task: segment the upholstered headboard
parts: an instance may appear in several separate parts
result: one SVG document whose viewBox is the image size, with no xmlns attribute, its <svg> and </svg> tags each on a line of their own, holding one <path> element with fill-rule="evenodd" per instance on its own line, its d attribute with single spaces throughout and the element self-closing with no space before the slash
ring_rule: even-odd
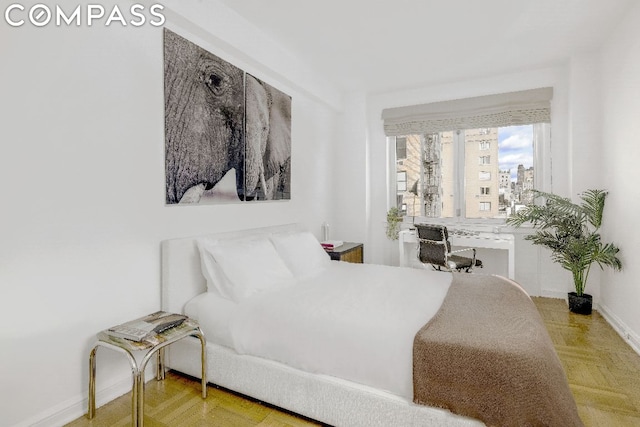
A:
<svg viewBox="0 0 640 427">
<path fill-rule="evenodd" d="M 220 239 L 233 239 L 248 236 L 268 235 L 273 233 L 301 231 L 306 230 L 301 224 L 288 224 L 282 225 L 242 230 L 165 240 L 161 242 L 162 260 L 162 309 L 169 312 L 182 313 L 186 302 L 199 294 L 207 291 L 206 281 L 201 270 L 200 256 L 195 240 L 200 237 L 206 237 Z"/>
</svg>

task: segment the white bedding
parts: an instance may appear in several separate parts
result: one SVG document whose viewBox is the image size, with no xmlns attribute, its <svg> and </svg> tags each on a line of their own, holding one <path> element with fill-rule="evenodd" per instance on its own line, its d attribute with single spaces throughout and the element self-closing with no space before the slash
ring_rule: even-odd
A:
<svg viewBox="0 0 640 427">
<path fill-rule="evenodd" d="M 247 354 L 277 361 L 308 372 L 326 374 L 391 392 L 411 401 L 413 396 L 412 373 L 412 347 L 415 334 L 439 309 L 451 282 L 451 273 L 377 265 L 330 262 L 327 268 L 295 284 L 234 302 L 219 297 L 209 292 L 193 299 L 185 308 L 186 314 L 198 319 L 208 340 L 231 347 L 240 354 Z"/>
</svg>

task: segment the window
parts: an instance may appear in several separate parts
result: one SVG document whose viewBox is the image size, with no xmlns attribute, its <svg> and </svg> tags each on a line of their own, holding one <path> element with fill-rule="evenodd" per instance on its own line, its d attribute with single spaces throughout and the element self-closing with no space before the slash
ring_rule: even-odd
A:
<svg viewBox="0 0 640 427">
<path fill-rule="evenodd" d="M 548 124 L 469 129 L 420 135 L 409 135 L 402 138 L 407 156 L 402 163 L 397 163 L 397 184 L 398 206 L 407 205 L 407 215 L 468 220 L 481 219 L 503 220 L 520 207 L 533 203 L 532 191 L 536 186 L 535 147 L 540 126 L 548 128 Z M 478 201 L 478 196 L 485 200 Z"/>
<path fill-rule="evenodd" d="M 407 181 L 406 183 L 407 178 L 406 177 L 407 175 L 405 171 L 400 171 L 402 172 L 397 172 L 397 191 L 399 192 L 403 192 L 407 190 Z"/>
<path fill-rule="evenodd" d="M 482 211 L 491 211 L 491 202 L 480 202 L 479 205 L 479 210 Z"/>
<path fill-rule="evenodd" d="M 464 221 L 473 220 L 500 222 L 522 207 L 532 203 L 532 189 L 550 190 L 551 176 L 551 161 L 549 155 L 552 87 L 528 90 L 385 109 L 382 113 L 385 133 L 389 138 L 389 147 L 394 149 L 396 172 L 405 171 L 404 190 L 393 192 L 397 206 L 406 205 L 408 215 Z M 389 177 L 397 176 L 390 172 Z"/>
<path fill-rule="evenodd" d="M 396 138 L 396 159 L 399 160 L 406 159 L 407 155 L 406 144 L 406 138 L 405 138 L 400 137 Z"/>
</svg>

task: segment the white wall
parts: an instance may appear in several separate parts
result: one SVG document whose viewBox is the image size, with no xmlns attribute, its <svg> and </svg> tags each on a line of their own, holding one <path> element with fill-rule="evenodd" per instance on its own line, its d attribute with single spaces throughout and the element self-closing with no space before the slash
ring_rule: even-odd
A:
<svg viewBox="0 0 640 427">
<path fill-rule="evenodd" d="M 603 146 L 601 159 L 605 185 L 610 190 L 605 213 L 605 237 L 620 246 L 624 270 L 618 273 L 608 270 L 603 274 L 601 289 L 601 306 L 612 322 L 618 325 L 623 335 L 630 338 L 636 349 L 640 349 L 640 312 L 637 307 L 640 302 L 640 287 L 639 283 L 640 267 L 635 259 L 640 250 L 640 229 L 637 225 L 640 206 L 640 187 L 638 183 L 638 159 L 640 155 L 640 145 L 638 141 L 640 134 L 640 45 L 640 4 L 636 4 L 619 24 L 609 42 L 605 45 L 601 59 L 602 65 L 603 132 L 601 142 Z"/>
<path fill-rule="evenodd" d="M 292 96 L 292 201 L 209 206 L 167 207 L 164 203 L 164 121 L 162 29 L 148 26 L 140 28 L 98 25 L 67 28 L 25 26 L 15 29 L 0 21 L 0 176 L 3 201 L 0 213 L 0 311 L 3 324 L 0 335 L 0 425 L 57 425 L 81 415 L 86 409 L 89 352 L 97 330 L 160 309 L 160 240 L 174 237 L 300 221 L 319 237 L 321 224 L 331 213 L 330 191 L 324 180 L 333 158 L 332 145 L 338 130 L 341 95 L 217 2 L 165 2 L 168 27 Z M 102 400 L 126 391 L 130 383 L 129 370 L 123 356 L 102 349 L 98 355 L 98 394 Z M 56 2 L 69 10 L 79 3 L 68 0 Z"/>
<path fill-rule="evenodd" d="M 366 243 L 368 231 L 368 199 L 367 176 L 368 154 L 367 147 L 368 141 L 366 115 L 366 99 L 363 93 L 353 92 L 344 95 L 344 113 L 342 117 L 340 130 L 335 141 L 333 160 L 331 167 L 331 172 L 326 175 L 332 189 L 332 215 L 331 238 L 340 240 Z M 365 261 L 369 260 L 369 248 L 367 244 L 364 251 Z"/>
</svg>

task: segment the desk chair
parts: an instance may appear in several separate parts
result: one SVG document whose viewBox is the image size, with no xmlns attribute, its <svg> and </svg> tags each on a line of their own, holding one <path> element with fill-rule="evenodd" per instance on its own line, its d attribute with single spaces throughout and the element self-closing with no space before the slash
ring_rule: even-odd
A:
<svg viewBox="0 0 640 427">
<path fill-rule="evenodd" d="M 482 267 L 482 262 L 476 259 L 476 248 L 466 248 L 454 251 L 451 251 L 451 244 L 449 240 L 447 227 L 442 225 L 416 224 L 418 244 L 417 256 L 421 263 L 432 265 L 436 270 L 455 271 L 462 272 L 460 271 L 470 272 L 474 266 Z M 457 254 L 466 251 L 472 251 L 472 256 L 468 257 L 457 255 Z"/>
</svg>

